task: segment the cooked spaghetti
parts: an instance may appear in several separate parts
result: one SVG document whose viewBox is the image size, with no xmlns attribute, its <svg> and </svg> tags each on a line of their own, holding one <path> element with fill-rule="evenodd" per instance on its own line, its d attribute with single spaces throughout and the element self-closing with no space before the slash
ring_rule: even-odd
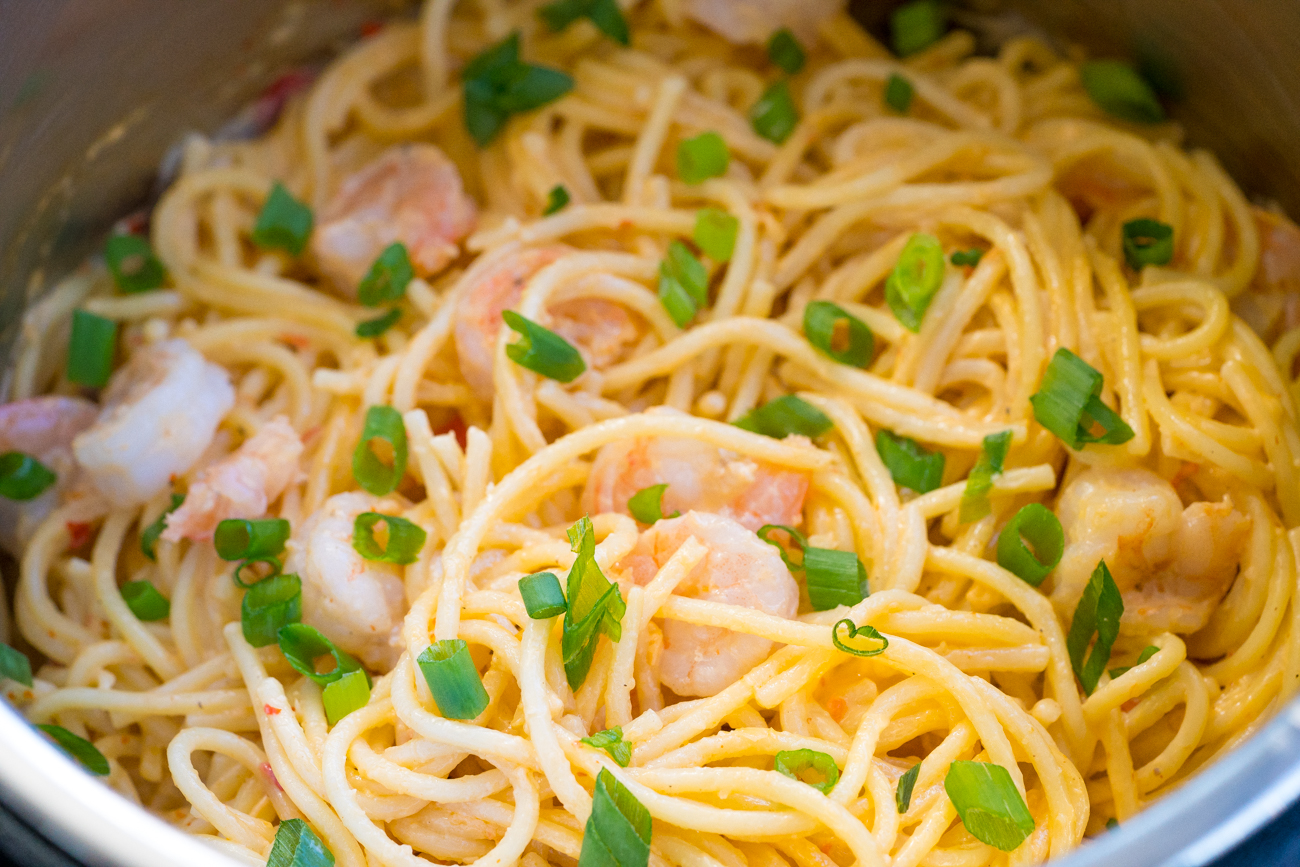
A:
<svg viewBox="0 0 1300 867">
<path fill-rule="evenodd" d="M 894 15 L 892 55 L 832 2 L 691 0 L 429 3 L 416 21 L 385 23 L 295 92 L 280 86 L 243 121 L 276 115 L 252 137 L 190 138 L 162 200 L 28 311 L 0 434 L 5 543 L 22 561 L 11 635 L 38 665 L 2 648 L 8 698 L 117 791 L 250 865 L 295 853 L 307 865 L 459 863 L 796 867 L 1029 864 L 1059 856 L 1135 813 L 1256 732 L 1300 684 L 1296 363 L 1300 348 L 1300 230 L 1246 197 L 1207 152 L 1183 149 L 1154 92 L 1124 63 L 1063 58 L 1029 38 L 984 58 L 924 0 Z"/>
</svg>

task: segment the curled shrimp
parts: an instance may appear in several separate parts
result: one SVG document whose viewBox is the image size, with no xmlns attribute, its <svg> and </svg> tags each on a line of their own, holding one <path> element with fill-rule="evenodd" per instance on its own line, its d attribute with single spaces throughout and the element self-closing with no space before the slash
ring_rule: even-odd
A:
<svg viewBox="0 0 1300 867">
<path fill-rule="evenodd" d="M 284 417 L 276 417 L 261 428 L 233 453 L 201 471 L 190 486 L 182 505 L 168 515 L 162 538 L 173 542 L 181 539 L 210 540 L 219 522 L 231 518 L 257 518 L 266 513 L 268 507 L 298 476 L 303 445 L 295 430 Z"/>
<path fill-rule="evenodd" d="M 1218 502 L 1196 502 L 1185 507 L 1172 485 L 1148 470 L 1095 468 L 1081 474 L 1067 485 L 1056 506 L 1067 541 L 1056 575 L 1053 602 L 1069 617 L 1099 561 L 1104 560 L 1121 592 L 1125 609 L 1121 623 L 1127 632 L 1194 632 L 1204 626 L 1236 575 L 1240 551 L 1249 528 L 1249 519 L 1236 510 L 1228 497 Z"/>
<path fill-rule="evenodd" d="M 73 440 L 74 455 L 99 491 L 118 504 L 144 503 L 163 490 L 173 478 L 184 475 L 210 445 L 219 423 L 234 404 L 235 393 L 225 369 L 209 362 L 183 339 L 173 339 L 150 346 L 136 353 L 126 365 L 114 373 L 103 396 L 103 406 L 97 421 Z"/>
<path fill-rule="evenodd" d="M 1300 227 L 1284 216 L 1253 206 L 1252 214 L 1260 240 L 1260 261 L 1249 289 L 1233 298 L 1232 309 L 1269 343 L 1281 333 L 1300 326 Z"/>
<path fill-rule="evenodd" d="M 507 257 L 488 270 L 461 297 L 456 312 L 455 339 L 459 365 L 463 376 L 477 392 L 491 394 L 494 355 L 497 337 L 503 324 L 502 312 L 517 305 L 528 279 L 569 251 L 564 246 L 525 249 Z M 621 306 L 597 298 L 557 302 L 548 307 L 552 322 L 543 323 L 577 347 L 590 367 L 602 368 L 617 360 L 641 334 L 632 316 Z"/>
<path fill-rule="evenodd" d="M 692 511 L 678 518 L 659 521 L 639 537 L 636 547 L 619 564 L 639 584 L 646 584 L 688 538 L 693 537 L 708 549 L 708 554 L 674 590 L 678 595 L 735 605 L 786 618 L 796 616 L 800 591 L 777 549 L 734 520 L 720 515 Z M 663 624 L 663 647 L 659 663 L 660 681 L 679 696 L 712 696 L 731 685 L 771 653 L 774 642 L 762 637 L 737 633 L 723 628 L 666 620 Z"/>
<path fill-rule="evenodd" d="M 458 242 L 473 230 L 478 216 L 474 200 L 465 193 L 458 169 L 437 147 L 425 143 L 393 146 L 346 179 L 321 212 L 321 222 L 313 236 L 312 247 L 321 271 L 337 289 L 354 298 L 358 285 L 383 249 L 396 241 L 404 244 L 416 273 L 426 277 L 440 271 L 458 255 Z"/>
<path fill-rule="evenodd" d="M 731 42 L 739 44 L 765 42 L 776 30 L 789 27 L 805 45 L 816 41 L 818 24 L 845 8 L 845 0 L 685 0 L 684 9 L 687 16 L 711 29 Z"/>
<path fill-rule="evenodd" d="M 360 492 L 335 494 L 295 530 L 286 547 L 285 572 L 298 573 L 302 582 L 303 622 L 313 626 L 341 648 L 361 659 L 371 670 L 388 671 L 395 664 L 400 650 L 399 631 L 406 604 L 401 566 L 363 559 L 352 546 L 355 518 L 366 511 L 394 512 L 394 503 Z"/>
</svg>

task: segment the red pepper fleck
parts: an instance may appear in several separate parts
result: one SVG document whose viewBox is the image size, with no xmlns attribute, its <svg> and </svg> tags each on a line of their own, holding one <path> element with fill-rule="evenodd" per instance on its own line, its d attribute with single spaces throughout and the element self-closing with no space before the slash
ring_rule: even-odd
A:
<svg viewBox="0 0 1300 867">
<path fill-rule="evenodd" d="M 76 550 L 82 548 L 90 541 L 91 536 L 92 524 L 85 522 L 71 522 L 66 522 L 66 527 L 69 534 L 69 550 Z"/>
<path fill-rule="evenodd" d="M 452 415 L 450 420 L 438 426 L 433 432 L 436 436 L 449 432 L 453 433 L 458 443 L 463 450 L 467 445 L 467 428 L 464 421 L 458 413 Z"/>
<path fill-rule="evenodd" d="M 304 350 L 309 348 L 311 341 L 307 336 L 290 332 L 286 332 L 278 336 L 280 341 L 298 350 Z"/>
<path fill-rule="evenodd" d="M 1121 709 L 1126 712 L 1131 710 L 1138 705 L 1140 699 L 1135 697 L 1127 701 L 1121 705 Z"/>
<path fill-rule="evenodd" d="M 277 715 L 280 713 L 280 709 L 276 707 L 272 706 L 268 704 L 264 704 L 263 710 L 265 714 L 270 715 Z"/>
<path fill-rule="evenodd" d="M 277 789 L 283 792 L 283 787 L 279 784 L 278 779 L 270 765 L 267 763 L 262 763 L 260 767 L 260 771 L 267 780 L 276 786 Z"/>
<path fill-rule="evenodd" d="M 383 22 L 372 20 L 363 23 L 360 28 L 360 33 L 363 38 L 369 37 L 374 35 L 382 30 L 384 26 Z"/>
<path fill-rule="evenodd" d="M 838 723 L 843 719 L 848 709 L 847 703 L 842 697 L 833 697 L 826 702 L 826 708 L 832 719 Z"/>
</svg>

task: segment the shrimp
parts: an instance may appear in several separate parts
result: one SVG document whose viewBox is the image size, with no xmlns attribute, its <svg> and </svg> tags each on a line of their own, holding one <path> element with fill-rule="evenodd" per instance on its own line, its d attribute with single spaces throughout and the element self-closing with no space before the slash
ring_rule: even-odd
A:
<svg viewBox="0 0 1300 867">
<path fill-rule="evenodd" d="M 1300 326 L 1300 228 L 1284 216 L 1252 206 L 1252 215 L 1259 235 L 1260 247 L 1259 264 L 1249 289 L 1232 299 L 1232 310 L 1271 344 L 1279 334 Z"/>
<path fill-rule="evenodd" d="M 518 303 L 528 279 L 569 251 L 564 246 L 520 250 L 492 267 L 461 297 L 456 313 L 455 338 L 458 360 L 462 375 L 477 392 L 491 395 L 493 362 L 497 337 L 503 324 L 502 312 Z M 559 302 L 547 308 L 554 321 L 546 324 L 580 350 L 589 367 L 602 368 L 617 360 L 641 334 L 629 313 L 622 306 L 598 299 L 584 299 Z"/>
<path fill-rule="evenodd" d="M 78 496 L 86 501 L 88 518 L 102 505 L 97 497 L 87 495 L 86 486 L 79 483 L 79 472 L 71 450 L 73 438 L 94 423 L 98 411 L 93 403 L 79 398 L 56 396 L 49 396 L 22 400 L 0 406 L 0 454 L 17 451 L 34 457 L 57 475 L 55 484 L 35 498 L 23 502 L 0 497 L 0 546 L 18 558 L 40 524 L 59 503 Z"/>
<path fill-rule="evenodd" d="M 667 483 L 662 499 L 663 514 L 693 509 L 723 515 L 753 532 L 767 524 L 797 525 L 801 522 L 803 503 L 810 481 L 806 474 L 759 462 L 694 439 L 670 437 L 655 437 L 608 443 L 597 454 L 582 497 L 583 508 L 591 514 L 614 512 L 629 514 L 628 500 L 641 489 Z"/>
<path fill-rule="evenodd" d="M 219 522 L 231 518 L 257 518 L 266 513 L 268 507 L 298 476 L 303 444 L 294 429 L 282 415 L 267 423 L 233 453 L 201 471 L 191 485 L 181 506 L 168 515 L 162 538 L 173 542 L 181 539 L 210 540 Z"/>
<path fill-rule="evenodd" d="M 685 0 L 684 9 L 687 16 L 711 29 L 731 42 L 736 44 L 765 42 L 774 32 L 782 28 L 790 28 L 805 45 L 816 41 L 818 26 L 824 20 L 842 11 L 845 5 L 844 0 Z"/>
<path fill-rule="evenodd" d="M 709 553 L 675 589 L 679 595 L 748 608 L 788 619 L 796 615 L 800 590 L 777 550 L 736 521 L 720 515 L 692 511 L 679 518 L 661 520 L 641 535 L 635 548 L 618 565 L 644 586 L 690 536 L 707 546 Z M 770 654 L 774 642 L 758 636 L 739 634 L 722 628 L 665 620 L 663 624 L 663 649 L 660 658 L 660 680 L 679 696 L 712 696 L 731 685 Z"/>
<path fill-rule="evenodd" d="M 361 659 L 372 671 L 390 671 L 400 652 L 399 632 L 406 604 L 401 566 L 363 559 L 352 546 L 355 518 L 366 511 L 394 512 L 394 500 L 381 500 L 361 491 L 334 495 L 296 529 L 286 546 L 285 572 L 298 573 L 302 582 L 303 622 L 313 626 L 341 648 Z"/>
<path fill-rule="evenodd" d="M 404 244 L 416 273 L 424 277 L 438 273 L 458 255 L 458 242 L 474 230 L 478 213 L 473 199 L 465 193 L 457 166 L 436 147 L 425 143 L 393 146 L 345 180 L 321 212 L 321 222 L 312 239 L 312 248 L 321 271 L 334 286 L 349 297 L 356 297 L 357 287 L 382 250 L 396 241 Z"/>
<path fill-rule="evenodd" d="M 113 502 L 129 506 L 146 502 L 165 488 L 172 479 L 185 474 L 208 448 L 223 417 L 234 406 L 235 394 L 228 374 L 222 367 L 208 362 L 183 339 L 172 339 L 140 350 L 125 366 L 114 373 L 103 396 L 103 406 L 96 423 L 73 439 L 73 452 L 97 489 Z"/>
<path fill-rule="evenodd" d="M 1122 594 L 1125 608 L 1120 626 L 1128 633 L 1174 632 L 1188 634 L 1202 628 L 1236 576 L 1238 556 L 1249 528 L 1249 519 L 1236 510 L 1227 496 L 1220 502 L 1197 502 L 1185 507 L 1172 485 L 1146 469 L 1088 469 L 1067 485 L 1056 505 L 1065 534 L 1066 546 L 1056 574 L 1053 602 L 1069 617 L 1099 561 L 1104 560 Z"/>
</svg>

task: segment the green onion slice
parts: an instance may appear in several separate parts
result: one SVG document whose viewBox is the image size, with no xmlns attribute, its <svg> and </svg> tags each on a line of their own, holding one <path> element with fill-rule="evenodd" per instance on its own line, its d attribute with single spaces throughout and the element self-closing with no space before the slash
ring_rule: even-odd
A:
<svg viewBox="0 0 1300 867">
<path fill-rule="evenodd" d="M 626 46 L 630 44 L 630 33 L 629 28 L 616 0 L 558 0 L 542 7 L 539 11 L 540 16 L 552 31 L 561 31 L 579 18 L 586 17 L 603 33 L 614 41 Z"/>
<path fill-rule="evenodd" d="M 589 737 L 582 738 L 581 742 L 606 752 L 622 767 L 626 767 L 630 764 L 632 749 L 631 744 L 623 739 L 621 727 L 616 726 L 596 733 Z"/>
<path fill-rule="evenodd" d="M 1021 508 L 1003 528 L 997 544 L 997 558 L 998 564 L 1032 586 L 1038 586 L 1060 561 L 1064 548 L 1064 536 L 1060 521 L 1050 509 L 1038 503 L 1031 503 Z"/>
<path fill-rule="evenodd" d="M 781 555 L 783 561 L 792 572 L 803 570 L 803 556 L 808 547 L 807 539 L 801 532 L 790 526 L 773 524 L 761 526 L 756 534 L 761 540 L 777 548 Z M 793 561 L 790 557 L 786 546 L 771 537 L 772 531 L 780 531 L 786 533 L 789 537 L 788 545 L 799 552 L 800 558 L 798 562 Z"/>
<path fill-rule="evenodd" d="M 959 519 L 963 524 L 978 520 L 991 513 L 991 508 L 988 497 L 993 485 L 993 478 L 1003 472 L 1003 467 L 1011 442 L 1012 434 L 1010 430 L 984 436 L 980 456 L 969 474 L 960 504 Z"/>
<path fill-rule="evenodd" d="M 50 737 L 68 754 L 79 762 L 90 773 L 99 776 L 107 776 L 111 770 L 107 759 L 91 742 L 58 725 L 40 724 L 35 727 Z"/>
<path fill-rule="evenodd" d="M 529 64 L 519 60 L 520 35 L 517 31 L 473 58 L 462 72 L 465 123 L 468 131 L 480 147 L 487 146 L 503 128 L 510 115 L 530 111 L 558 99 L 573 88 L 573 78 L 558 70 Z"/>
<path fill-rule="evenodd" d="M 779 80 L 768 87 L 749 111 L 749 118 L 753 129 L 761 137 L 777 144 L 785 143 L 799 122 L 799 114 L 786 80 Z"/>
<path fill-rule="evenodd" d="M 391 244 L 382 251 L 358 286 L 358 299 L 363 306 L 374 307 L 384 303 L 397 301 L 403 297 L 410 282 L 414 277 L 414 270 L 410 260 L 406 246 L 399 241 Z"/>
<path fill-rule="evenodd" d="M 282 652 L 292 667 L 301 674 L 309 678 L 322 687 L 339 679 L 348 672 L 363 670 L 360 662 L 351 655 L 335 646 L 332 642 L 312 626 L 299 622 L 283 626 L 278 633 L 278 642 Z M 326 657 L 332 657 L 332 666 L 322 672 L 316 663 Z"/>
<path fill-rule="evenodd" d="M 662 498 L 669 485 L 665 483 L 647 487 L 639 491 L 628 500 L 628 508 L 633 517 L 641 523 L 651 525 L 666 517 L 673 518 L 680 516 L 680 511 L 675 511 L 671 516 L 664 516 L 662 509 Z"/>
<path fill-rule="evenodd" d="M 557 576 L 550 572 L 539 572 L 524 577 L 519 580 L 518 585 L 523 602 L 530 618 L 540 620 L 557 616 L 567 611 L 567 603 Z"/>
<path fill-rule="evenodd" d="M 166 526 L 167 517 L 178 508 L 184 502 L 184 495 L 173 493 L 168 507 L 149 525 L 141 532 L 140 539 L 141 550 L 145 557 L 152 561 L 156 561 L 156 547 L 159 539 Z"/>
<path fill-rule="evenodd" d="M 375 338 L 383 334 L 401 319 L 402 313 L 401 308 L 394 308 L 374 319 L 363 321 L 357 325 L 354 332 L 357 337 L 364 339 Z"/>
<path fill-rule="evenodd" d="M 984 251 L 978 248 L 972 248 L 964 251 L 954 251 L 950 257 L 950 262 L 955 266 L 965 266 L 972 267 L 977 266 L 984 254 Z"/>
<path fill-rule="evenodd" d="M 353 547 L 366 560 L 406 565 L 415 562 L 427 538 L 426 532 L 416 524 L 404 518 L 373 512 L 366 512 L 357 516 L 354 522 Z M 382 548 L 374 537 L 374 529 L 380 521 L 385 524 L 387 532 L 387 544 Z"/>
<path fill-rule="evenodd" d="M 0 642 L 0 676 L 28 687 L 33 686 L 33 678 L 30 660 L 25 654 L 6 644 Z"/>
<path fill-rule="evenodd" d="M 57 475 L 42 463 L 30 455 L 15 450 L 0 455 L 0 495 L 10 500 L 23 501 L 31 500 L 42 494 L 57 481 Z"/>
<path fill-rule="evenodd" d="M 883 653 L 889 646 L 889 640 L 869 624 L 857 628 L 851 619 L 844 619 L 837 622 L 832 628 L 832 642 L 836 648 L 846 653 L 861 657 L 871 657 Z M 849 642 L 861 639 L 871 642 L 879 642 L 879 646 L 868 645 L 864 646 L 858 642 L 850 646 Z M 841 627 L 848 627 L 841 639 Z"/>
<path fill-rule="evenodd" d="M 756 534 L 762 540 L 776 547 L 787 567 L 793 572 L 803 572 L 810 603 L 813 609 L 818 611 L 831 610 L 841 605 L 852 606 L 869 595 L 868 577 L 865 567 L 854 552 L 810 546 L 804 534 L 789 526 L 769 524 L 759 528 Z M 799 562 L 792 560 L 785 546 L 770 536 L 775 531 L 785 532 L 790 538 L 789 546 L 800 552 Z"/>
<path fill-rule="evenodd" d="M 884 100 L 885 104 L 900 114 L 905 114 L 909 111 L 914 95 L 914 88 L 908 79 L 896 73 L 892 73 L 887 80 L 884 89 Z"/>
<path fill-rule="evenodd" d="M 806 783 L 824 794 L 828 794 L 838 781 L 840 774 L 838 767 L 831 755 L 805 748 L 797 750 L 777 752 L 775 756 L 774 769 L 783 775 Z M 807 779 L 804 775 L 811 771 L 817 779 Z"/>
<path fill-rule="evenodd" d="M 791 435 L 799 435 L 814 438 L 829 432 L 833 427 L 831 419 L 814 406 L 795 395 L 784 395 L 750 411 L 736 420 L 733 424 L 745 430 L 778 439 Z"/>
<path fill-rule="evenodd" d="M 505 310 L 502 315 L 507 325 L 521 336 L 519 340 L 506 346 L 507 356 L 517 364 L 543 376 L 564 383 L 570 382 L 586 371 L 586 364 L 578 350 L 561 336 L 511 310 Z"/>
<path fill-rule="evenodd" d="M 900 56 L 907 56 L 923 50 L 944 36 L 947 23 L 946 14 L 941 4 L 935 0 L 914 0 L 895 9 L 891 15 L 890 26 L 894 52 Z"/>
<path fill-rule="evenodd" d="M 647 867 L 652 836 L 652 820 L 649 812 L 614 776 L 608 769 L 602 768 L 597 778 L 590 815 L 585 826 L 578 863 L 579 867 Z"/>
<path fill-rule="evenodd" d="M 244 560 L 237 566 L 232 574 L 232 579 L 236 585 L 244 589 L 248 589 L 261 580 L 280 574 L 282 567 L 279 558 L 267 556 L 251 558 Z M 268 567 L 267 571 L 259 577 L 255 577 L 252 581 L 245 580 L 244 575 L 245 571 L 258 565 L 264 565 Z M 257 570 L 253 570 L 255 575 Z"/>
<path fill-rule="evenodd" d="M 716 262 L 726 262 L 731 259 L 738 234 L 739 222 L 734 216 L 722 210 L 711 208 L 699 210 L 691 238 L 699 249 Z"/>
<path fill-rule="evenodd" d="M 219 522 L 213 537 L 214 547 L 221 558 L 228 561 L 273 557 L 281 553 L 290 534 L 290 522 L 285 519 L 227 519 Z"/>
<path fill-rule="evenodd" d="M 769 60 L 776 66 L 789 75 L 796 75 L 803 67 L 806 60 L 805 52 L 790 28 L 782 28 L 773 33 L 768 42 L 766 48 Z"/>
<path fill-rule="evenodd" d="M 730 160 L 729 150 L 724 140 L 717 132 L 708 131 L 696 136 L 679 142 L 676 157 L 679 177 L 687 184 L 696 185 L 710 178 L 723 175 L 727 170 Z"/>
<path fill-rule="evenodd" d="M 1083 63 L 1079 71 L 1083 87 L 1095 103 L 1106 112 L 1121 119 L 1136 123 L 1152 124 L 1165 121 L 1166 114 L 1153 89 L 1134 67 L 1122 61 L 1114 60 L 1096 60 Z"/>
<path fill-rule="evenodd" d="M 1116 818 L 1112 816 L 1113 817 L 1108 818 L 1105 824 L 1105 827 L 1107 831 L 1113 830 L 1119 827 L 1119 823 Z"/>
<path fill-rule="evenodd" d="M 127 582 L 120 589 L 121 594 L 128 607 L 137 619 L 147 622 L 158 621 L 167 618 L 170 612 L 170 601 L 162 595 L 149 580 Z"/>
<path fill-rule="evenodd" d="M 328 723 L 332 726 L 354 711 L 365 707 L 369 700 L 371 691 L 369 678 L 364 671 L 352 671 L 324 687 L 322 694 L 322 700 Z"/>
<path fill-rule="evenodd" d="M 467 643 L 460 638 L 434 642 L 418 655 L 417 662 L 441 714 L 447 719 L 470 720 L 480 715 L 488 706 L 490 699 L 472 659 Z"/>
<path fill-rule="evenodd" d="M 137 235 L 119 234 L 109 237 L 105 244 L 104 252 L 107 265 L 119 290 L 129 295 L 159 288 L 163 285 L 166 274 L 164 266 L 154 253 L 148 240 Z"/>
<path fill-rule="evenodd" d="M 66 368 L 66 377 L 73 383 L 94 388 L 101 387 L 107 383 L 112 372 L 117 339 L 118 324 L 112 320 L 78 309 L 73 312 L 71 333 Z"/>
<path fill-rule="evenodd" d="M 669 246 L 666 258 L 661 262 L 659 275 L 658 290 L 659 299 L 678 327 L 685 327 L 693 318 L 697 310 L 706 306 L 708 302 L 708 271 L 684 243 L 674 240 Z"/>
<path fill-rule="evenodd" d="M 866 368 L 874 354 L 874 335 L 867 324 L 833 302 L 820 300 L 811 302 L 806 306 L 803 319 L 804 332 L 809 342 L 816 348 L 838 362 L 860 368 Z"/>
<path fill-rule="evenodd" d="M 571 198 L 567 189 L 562 185 L 556 185 L 549 191 L 546 204 L 543 211 L 543 216 L 549 216 L 561 210 L 571 202 Z"/>
<path fill-rule="evenodd" d="M 352 468 L 354 477 L 364 490 L 376 496 L 384 496 L 397 488 L 405 474 L 408 455 L 408 444 L 401 413 L 389 406 L 376 405 L 368 407 L 361 437 L 353 453 Z M 372 445 L 376 440 L 386 443 L 391 455 L 391 463 L 385 463 L 375 453 Z"/>
<path fill-rule="evenodd" d="M 301 622 L 301 580 L 297 574 L 277 574 L 250 585 L 241 602 L 241 626 L 244 637 L 252 647 L 263 647 L 278 644 L 280 630 L 286 626 Z"/>
<path fill-rule="evenodd" d="M 914 333 L 919 331 L 925 313 L 942 283 L 944 272 L 944 255 L 938 239 L 927 233 L 915 233 L 907 242 L 892 272 L 886 281 L 885 290 L 886 300 L 898 321 Z"/>
<path fill-rule="evenodd" d="M 1166 265 L 1172 260 L 1174 252 L 1174 240 L 1172 227 L 1159 221 L 1144 218 L 1125 222 L 1122 228 L 1123 249 L 1126 261 L 1133 270 L 1139 271 L 1147 265 L 1160 266 Z"/>
<path fill-rule="evenodd" d="M 1140 654 L 1135 662 L 1133 666 L 1126 666 L 1110 669 L 1109 674 L 1112 679 L 1117 678 L 1133 668 L 1147 661 L 1159 651 L 1159 648 L 1153 645 L 1147 645 Z"/>
<path fill-rule="evenodd" d="M 890 431 L 882 429 L 877 432 L 876 441 L 877 451 L 896 484 L 922 495 L 941 486 L 946 457 L 941 452 L 932 452 L 910 438 L 898 436 Z"/>
<path fill-rule="evenodd" d="M 1074 450 L 1091 443 L 1121 444 L 1133 438 L 1134 432 L 1121 416 L 1101 401 L 1099 396 L 1103 385 L 1103 375 L 1070 350 L 1060 347 L 1045 370 L 1038 392 L 1030 398 L 1036 420 Z M 1093 433 L 1094 427 L 1102 428 L 1100 434 Z"/>
<path fill-rule="evenodd" d="M 1034 830 L 1034 820 L 1006 768 L 993 763 L 970 761 L 956 761 L 951 764 L 944 782 L 946 792 L 968 832 L 977 839 L 1002 851 L 1009 852 L 1017 848 Z"/>
<path fill-rule="evenodd" d="M 606 579 L 596 561 L 594 554 L 594 530 L 589 517 L 584 516 L 568 530 L 572 550 L 578 555 L 567 577 L 567 592 L 568 606 L 564 619 L 561 646 L 566 678 L 574 691 L 582 684 L 590 669 L 600 632 L 617 642 L 621 636 L 621 619 L 627 609 L 617 584 Z"/>
<path fill-rule="evenodd" d="M 921 765 L 919 761 L 901 776 L 897 785 L 895 795 L 897 812 L 901 815 L 908 811 L 914 788 L 919 775 Z"/>
<path fill-rule="evenodd" d="M 252 239 L 258 247 L 283 249 L 295 256 L 300 254 L 305 248 L 313 228 L 313 214 L 308 206 L 294 197 L 281 183 L 276 182 L 262 207 L 252 233 Z"/>
<path fill-rule="evenodd" d="M 1124 608 L 1122 597 L 1103 559 L 1094 570 L 1073 615 L 1067 639 L 1067 649 L 1074 670 L 1087 695 L 1092 694 L 1109 659 L 1113 645 L 1118 635 L 1120 621 Z M 1094 633 L 1097 639 L 1090 653 L 1085 654 Z"/>
<path fill-rule="evenodd" d="M 332 867 L 335 862 L 334 856 L 307 823 L 300 819 L 287 819 L 279 824 L 267 861 L 267 867 Z"/>
</svg>

